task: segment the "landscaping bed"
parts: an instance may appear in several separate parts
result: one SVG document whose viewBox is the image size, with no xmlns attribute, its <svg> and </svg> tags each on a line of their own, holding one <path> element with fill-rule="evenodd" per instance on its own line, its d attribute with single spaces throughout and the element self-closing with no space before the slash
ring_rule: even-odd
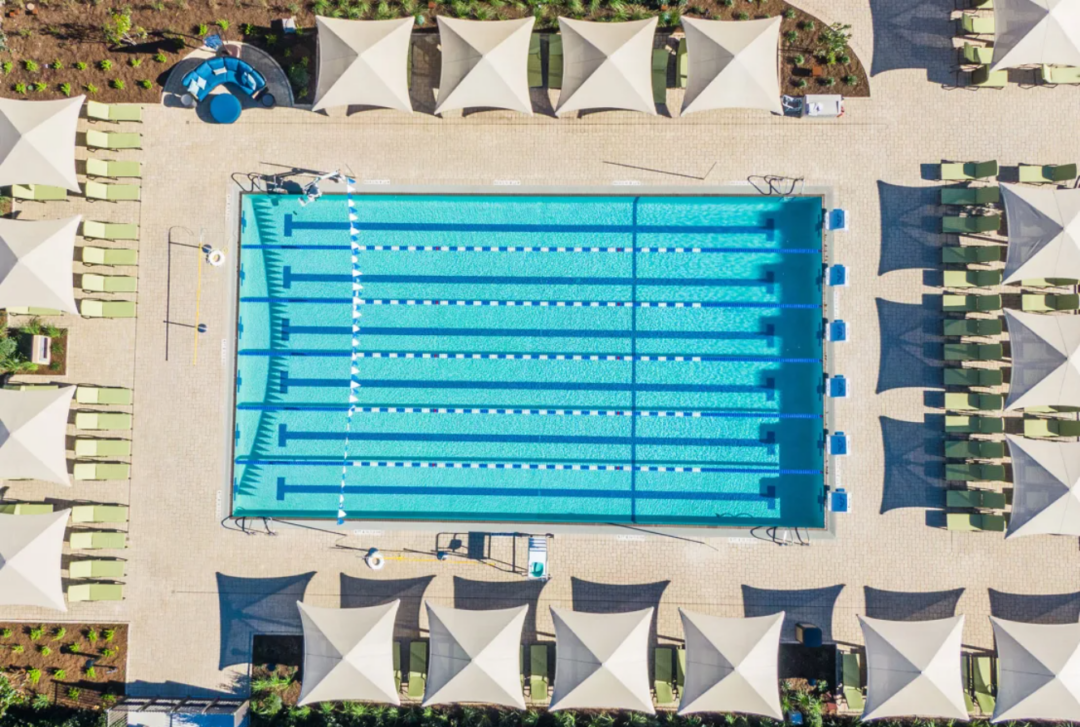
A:
<svg viewBox="0 0 1080 727">
<path fill-rule="evenodd" d="M 12 685 L 26 697 L 31 704 L 55 704 L 93 709 L 110 706 L 125 691 L 128 633 L 126 625 L 27 624 L 29 623 L 0 623 L 0 668 Z"/>
<path fill-rule="evenodd" d="M 267 635 L 255 635 L 253 641 L 252 664 L 252 691 L 256 694 L 274 694 L 279 697 L 283 706 L 294 706 L 299 698 L 301 687 L 301 672 L 303 660 L 303 636 Z"/>
<path fill-rule="evenodd" d="M 57 376 L 66 375 L 66 355 L 68 339 L 68 331 L 49 324 L 45 324 L 36 318 L 30 319 L 19 328 L 7 328 L 8 317 L 6 312 L 0 311 L 0 374 L 19 374 Z M 33 335 L 45 335 L 50 337 L 50 365 L 46 366 L 31 363 L 29 355 L 31 340 Z"/>
<path fill-rule="evenodd" d="M 640 4 L 616 0 L 329 0 L 279 3 L 268 0 L 161 0 L 129 5 L 92 0 L 84 4 L 75 0 L 42 0 L 30 14 L 21 0 L 6 5 L 3 26 L 8 52 L 0 54 L 0 93 L 8 97 L 55 98 L 86 93 L 90 98 L 110 102 L 157 102 L 169 69 L 182 57 L 202 45 L 201 36 L 216 31 L 229 40 L 243 40 L 268 52 L 287 72 L 298 103 L 311 103 L 314 86 L 316 55 L 314 23 L 316 14 L 353 19 L 384 19 L 415 15 L 419 32 L 435 32 L 437 15 L 489 20 L 536 16 L 538 29 L 557 29 L 557 16 L 594 20 L 607 19 L 633 20 L 659 15 L 661 29 L 676 30 L 682 14 L 711 19 L 734 20 L 782 16 L 781 92 L 792 95 L 827 92 L 855 96 L 869 96 L 866 70 L 851 50 L 835 53 L 832 64 L 815 63 L 814 56 L 823 50 L 821 35 L 828 24 L 782 0 L 646 0 Z M 275 20 L 295 16 L 299 32 L 285 35 Z M 822 65 L 821 76 L 812 76 L 813 65 Z M 118 12 L 124 20 L 119 30 L 114 23 Z"/>
</svg>

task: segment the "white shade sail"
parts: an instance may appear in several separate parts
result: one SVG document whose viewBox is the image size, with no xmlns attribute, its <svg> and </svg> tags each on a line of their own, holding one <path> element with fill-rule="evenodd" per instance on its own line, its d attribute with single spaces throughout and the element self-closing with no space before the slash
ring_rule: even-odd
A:
<svg viewBox="0 0 1080 727">
<path fill-rule="evenodd" d="M 681 110 L 682 115 L 700 111 L 728 108 L 762 109 L 777 114 L 783 114 L 780 97 L 778 44 L 782 17 L 747 21 L 717 21 L 683 17 L 682 22 L 686 35 L 688 66 L 687 86 Z"/>
<path fill-rule="evenodd" d="M 37 307 L 52 308 L 75 314 L 79 313 L 74 296 L 72 265 L 76 235 L 82 217 L 74 217 L 61 220 L 46 220 L 32 221 L 0 219 L 0 308 L 21 307 Z"/>
<path fill-rule="evenodd" d="M 75 144 L 77 123 L 84 96 L 52 101 L 35 101 L 8 99 L 0 99 L 0 187 L 16 184 L 36 184 L 62 187 L 76 192 L 80 191 L 75 168 Z"/>
<path fill-rule="evenodd" d="M 995 38 L 992 70 L 996 70 L 1036 64 L 1080 66 L 1080 0 L 994 0 Z"/>
<path fill-rule="evenodd" d="M 384 107 L 408 112 L 412 111 L 408 85 L 407 67 L 414 17 L 380 21 L 345 20 L 317 16 L 316 21 L 318 32 L 318 78 L 313 110 L 350 105 Z"/>
<path fill-rule="evenodd" d="M 1005 409 L 1010 410 L 1036 406 L 1080 406 L 1080 316 L 1046 315 L 1005 310 L 1005 316 L 1011 348 L 1013 368 Z"/>
<path fill-rule="evenodd" d="M 1049 625 L 1014 622 L 991 617 L 995 635 L 999 668 L 999 680 L 996 702 L 992 721 L 1033 720 L 1080 721 L 1080 624 Z"/>
<path fill-rule="evenodd" d="M 686 663 L 685 684 L 682 690 L 679 714 L 701 712 L 737 712 L 763 715 L 779 720 L 783 719 L 779 695 L 778 661 L 780 637 L 785 613 L 753 618 L 723 618 L 693 613 L 680 608 L 686 644 Z"/>
<path fill-rule="evenodd" d="M 438 21 L 442 54 L 440 82 L 435 113 L 458 109 L 484 107 L 509 109 L 532 115 L 528 75 L 528 53 L 534 18 L 502 21 L 477 21 L 449 18 L 438 15 Z"/>
<path fill-rule="evenodd" d="M 76 389 L 75 385 L 56 389 L 19 391 L 0 389 L 0 479 L 29 479 L 70 485 L 66 455 L 66 436 L 71 399 Z"/>
<path fill-rule="evenodd" d="M 66 611 L 61 575 L 63 543 L 70 509 L 38 515 L 0 515 L 0 605 L 34 606 Z"/>
<path fill-rule="evenodd" d="M 427 603 L 430 637 L 430 654 L 423 706 L 458 703 L 478 703 L 502 705 L 525 710 L 521 679 L 521 637 L 528 606 L 498 610 L 464 610 L 437 606 Z"/>
<path fill-rule="evenodd" d="M 964 616 L 928 621 L 893 621 L 860 617 L 866 650 L 868 678 L 864 720 L 892 717 L 916 716 L 966 720 L 968 716 L 964 698 L 961 673 L 961 645 Z"/>
<path fill-rule="evenodd" d="M 573 20 L 559 17 L 564 55 L 563 80 L 556 111 L 557 115 L 588 109 L 621 109 L 637 111 L 656 115 L 651 76 L 652 53 L 655 30 L 658 21 L 656 17 L 639 21 L 605 23 Z"/>
<path fill-rule="evenodd" d="M 400 602 L 396 600 L 388 604 L 362 608 L 320 608 L 297 602 L 303 627 L 304 639 L 304 656 L 302 689 L 298 705 L 329 701 L 373 701 L 396 705 L 400 703 L 398 691 L 395 685 L 393 655 L 395 621 Z"/>
<path fill-rule="evenodd" d="M 550 710 L 573 709 L 623 709 L 654 713 L 648 667 L 648 644 L 653 608 L 628 613 L 598 614 L 551 608 L 556 635 L 556 662 L 555 681 Z"/>
<path fill-rule="evenodd" d="M 1038 278 L 1067 278 L 1080 279 L 1080 189 L 1040 188 L 1020 185 L 1002 184 L 1002 194 L 1008 226 L 1008 245 L 1004 282 L 1009 283 Z"/>
<path fill-rule="evenodd" d="M 1080 443 L 1072 442 L 1044 441 L 1007 435 L 1013 472 L 1013 499 L 1006 538 L 1043 534 L 1080 536 Z"/>
</svg>

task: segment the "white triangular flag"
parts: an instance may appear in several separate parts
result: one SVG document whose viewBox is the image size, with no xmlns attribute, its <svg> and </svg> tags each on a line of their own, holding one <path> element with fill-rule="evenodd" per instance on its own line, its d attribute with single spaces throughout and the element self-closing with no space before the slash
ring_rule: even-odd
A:
<svg viewBox="0 0 1080 727">
<path fill-rule="evenodd" d="M 360 329 L 359 326 L 354 324 L 353 327 L 353 333 L 358 333 Z"/>
<path fill-rule="evenodd" d="M 358 398 L 354 396 L 350 395 L 349 402 L 352 403 L 356 403 L 358 402 Z"/>
</svg>

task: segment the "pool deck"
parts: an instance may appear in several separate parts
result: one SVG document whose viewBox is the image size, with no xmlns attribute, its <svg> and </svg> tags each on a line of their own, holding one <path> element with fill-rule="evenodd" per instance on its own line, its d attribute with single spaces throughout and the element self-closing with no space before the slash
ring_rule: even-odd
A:
<svg viewBox="0 0 1080 727">
<path fill-rule="evenodd" d="M 1018 619 L 1076 620 L 1080 611 L 1080 550 L 1073 538 L 1026 538 L 1006 543 L 1000 534 L 950 533 L 940 527 L 943 482 L 927 475 L 926 443 L 936 440 L 939 394 L 923 347 L 941 343 L 921 326 L 936 321 L 940 277 L 932 263 L 940 240 L 931 174 L 939 161 L 998 159 L 1002 165 L 1080 162 L 1080 138 L 1066 130 L 1080 108 L 1080 89 L 1010 86 L 1002 91 L 952 90 L 951 1 L 813 0 L 801 4 L 824 19 L 852 23 L 857 53 L 877 70 L 870 99 L 849 100 L 842 120 L 797 120 L 737 112 L 700 114 L 681 121 L 620 112 L 596 113 L 576 121 L 488 112 L 444 119 L 379 111 L 324 117 L 299 109 L 248 112 L 231 128 L 202 123 L 193 112 L 159 106 L 145 109 L 144 151 L 117 154 L 145 160 L 142 205 L 73 202 L 19 205 L 26 218 L 86 212 L 98 218 L 141 221 L 138 321 L 71 320 L 70 381 L 135 386 L 134 458 L 131 484 L 80 484 L 70 489 L 12 482 L 8 496 L 129 502 L 132 516 L 126 601 L 113 604 L 75 604 L 64 618 L 84 622 L 121 621 L 131 623 L 130 692 L 151 695 L 244 692 L 247 670 L 233 646 L 244 641 L 243 613 L 267 630 L 295 630 L 295 577 L 310 574 L 304 601 L 324 607 L 357 602 L 357 592 L 408 593 L 415 627 L 425 625 L 412 579 L 430 579 L 423 597 L 437 603 L 483 609 L 530 596 L 537 609 L 535 632 L 552 634 L 549 605 L 608 611 L 659 604 L 657 631 L 662 640 L 681 637 L 678 606 L 729 617 L 784 607 L 794 620 L 811 620 L 838 642 L 861 643 L 856 613 L 904 619 L 966 613 L 964 645 L 991 649 L 990 613 Z M 837 520 L 835 541 L 783 547 L 755 537 L 658 538 L 620 527 L 555 538 L 551 553 L 552 581 L 541 591 L 497 567 L 459 559 L 436 562 L 432 532 L 356 528 L 348 534 L 274 525 L 275 536 L 241 533 L 222 522 L 229 509 L 218 493 L 230 465 L 226 452 L 231 335 L 228 268 L 199 267 L 198 240 L 234 251 L 236 175 L 274 171 L 273 164 L 317 169 L 350 168 L 364 183 L 482 187 L 514 180 L 523 185 L 595 186 L 601 191 L 626 182 L 683 187 L 741 185 L 752 175 L 782 175 L 833 188 L 851 220 L 851 231 L 837 236 L 835 259 L 849 266 L 852 281 L 839 302 L 853 340 L 834 348 L 835 370 L 849 377 L 849 399 L 837 404 L 836 427 L 849 433 L 853 452 L 839 472 L 855 511 Z M 58 613 L 5 607 L 0 619 L 56 620 Z M 375 545 L 392 558 L 378 574 L 366 568 L 360 556 Z M 197 303 L 206 334 L 193 334 Z"/>
</svg>

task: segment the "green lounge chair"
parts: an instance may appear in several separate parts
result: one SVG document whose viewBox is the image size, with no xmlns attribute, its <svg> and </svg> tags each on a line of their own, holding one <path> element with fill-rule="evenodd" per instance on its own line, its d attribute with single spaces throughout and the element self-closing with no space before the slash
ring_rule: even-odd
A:
<svg viewBox="0 0 1080 727">
<path fill-rule="evenodd" d="M 94 559 L 74 561 L 69 564 L 69 577 L 75 579 L 93 578 L 98 579 L 119 579 L 125 577 L 126 563 L 121 560 L 104 560 Z"/>
<path fill-rule="evenodd" d="M 131 429 L 132 423 L 132 415 L 128 413 L 108 412 L 96 412 L 85 411 L 76 413 L 75 425 L 78 430 L 93 430 L 126 431 Z"/>
<path fill-rule="evenodd" d="M 87 292 L 130 293 L 136 292 L 137 286 L 137 278 L 133 276 L 106 276 L 94 274 L 83 274 L 81 278 L 82 289 Z"/>
<path fill-rule="evenodd" d="M 126 533 L 120 532 L 79 531 L 71 533 L 69 542 L 72 550 L 121 550 L 127 548 Z"/>
<path fill-rule="evenodd" d="M 969 181 L 996 177 L 998 173 L 998 165 L 996 161 L 988 161 L 984 162 L 946 162 L 941 164 L 941 181 Z"/>
<path fill-rule="evenodd" d="M 132 390 L 124 388 L 111 388 L 87 386 L 78 386 L 76 392 L 76 400 L 78 404 L 93 405 L 121 405 L 126 406 L 132 404 Z"/>
<path fill-rule="evenodd" d="M 562 89 L 564 59 L 563 52 L 562 39 L 561 34 L 551 34 L 548 38 L 548 82 L 547 84 L 549 89 Z"/>
<path fill-rule="evenodd" d="M 70 603 L 88 601 L 123 601 L 123 584 L 117 583 L 91 583 L 89 584 L 73 584 L 68 586 L 67 596 Z"/>
<path fill-rule="evenodd" d="M 534 644 L 529 647 L 529 656 L 530 660 L 529 677 L 530 699 L 534 702 L 545 702 L 549 695 L 549 677 L 548 644 Z"/>
<path fill-rule="evenodd" d="M 1004 465 L 965 463 L 945 463 L 945 479 L 960 481 L 1006 481 L 1006 471 Z"/>
<path fill-rule="evenodd" d="M 96 200 L 102 200 L 115 202 L 122 201 L 139 201 L 141 188 L 137 185 L 129 184 L 108 184 L 87 181 L 84 185 L 84 195 L 87 199 Z"/>
<path fill-rule="evenodd" d="M 1019 182 L 1024 183 L 1040 184 L 1045 183 L 1060 183 L 1077 179 L 1077 164 L 1066 164 L 1064 165 L 1019 165 Z"/>
<path fill-rule="evenodd" d="M 963 13 L 960 19 L 960 28 L 962 33 L 966 35 L 995 35 L 995 22 L 993 16 L 976 15 L 968 13 Z"/>
<path fill-rule="evenodd" d="M 108 457 L 131 456 L 131 440 L 119 439 L 76 438 L 74 446 L 75 457 Z"/>
<path fill-rule="evenodd" d="M 988 417 L 961 415 L 945 415 L 945 433 L 969 434 L 973 433 L 982 434 L 998 434 L 1004 432 L 1004 419 L 997 417 Z"/>
<path fill-rule="evenodd" d="M 115 150 L 124 149 L 141 149 L 141 137 L 140 133 L 106 132 L 91 130 L 86 132 L 86 143 L 89 148 L 94 148 Z"/>
<path fill-rule="evenodd" d="M 97 523 L 120 524 L 128 522 L 128 508 L 124 506 L 87 505 L 71 507 L 71 523 Z"/>
<path fill-rule="evenodd" d="M 965 708 L 969 715 L 975 713 L 975 705 L 972 696 L 972 684 L 970 674 L 970 657 L 966 654 L 961 656 L 961 668 L 962 684 L 965 702 Z"/>
<path fill-rule="evenodd" d="M 845 652 L 842 656 L 842 680 L 844 697 L 850 711 L 862 712 L 864 706 L 864 684 L 862 676 L 861 660 L 858 654 Z"/>
<path fill-rule="evenodd" d="M 410 646 L 410 652 L 409 675 L 407 687 L 407 697 L 414 699 L 422 699 L 425 692 L 428 650 L 428 643 L 424 641 L 411 641 Z"/>
<path fill-rule="evenodd" d="M 1000 441 L 974 440 L 947 440 L 944 447 L 945 457 L 956 459 L 999 459 L 1005 457 L 1005 443 Z"/>
<path fill-rule="evenodd" d="M 126 248 L 104 248 L 83 246 L 81 255 L 82 263 L 90 265 L 117 266 L 133 266 L 137 264 L 138 256 L 138 250 Z"/>
<path fill-rule="evenodd" d="M 0 503 L 0 514 L 13 515 L 36 515 L 52 513 L 54 509 L 54 505 L 47 503 Z"/>
<path fill-rule="evenodd" d="M 677 687 L 681 695 L 681 693 L 685 685 L 686 667 L 686 648 L 678 648 L 676 652 L 677 657 L 676 662 L 676 681 Z"/>
<path fill-rule="evenodd" d="M 946 528 L 951 531 L 970 532 L 1003 532 L 1006 528 L 1006 519 L 1001 515 L 982 513 L 953 513 L 946 513 Z"/>
<path fill-rule="evenodd" d="M 1004 493 L 981 489 L 967 489 L 963 490 L 946 490 L 946 507 L 953 508 L 1002 510 L 1006 507 L 1006 498 Z"/>
<path fill-rule="evenodd" d="M 401 642 L 395 641 L 392 644 L 392 651 L 395 686 L 395 693 L 400 694 L 402 682 L 401 659 Z"/>
<path fill-rule="evenodd" d="M 90 177 L 123 178 L 142 178 L 141 162 L 137 161 L 98 160 L 90 157 L 86 162 L 86 175 Z"/>
<path fill-rule="evenodd" d="M 971 64 L 983 66 L 987 66 L 991 64 L 993 60 L 993 48 L 986 46 L 978 46 L 965 42 L 961 50 L 961 55 L 962 61 L 966 64 Z"/>
<path fill-rule="evenodd" d="M 86 239 L 125 240 L 138 240 L 138 225 L 127 223 L 111 223 L 95 221 L 84 221 L 82 225 L 82 236 Z"/>
<path fill-rule="evenodd" d="M 1041 68 L 1040 77 L 1043 83 L 1052 85 L 1065 84 L 1080 84 L 1080 68 L 1073 67 L 1051 66 L 1043 65 Z"/>
<path fill-rule="evenodd" d="M 674 650 L 669 647 L 656 647 L 654 651 L 654 685 L 656 706 L 669 706 L 675 703 L 674 678 L 675 674 L 674 659 Z"/>
<path fill-rule="evenodd" d="M 76 481 L 88 481 L 127 480 L 130 475 L 130 465 L 125 463 L 75 462 L 73 469 L 73 476 Z"/>
<path fill-rule="evenodd" d="M 947 264 L 961 264 L 966 265 L 998 262 L 1002 260 L 1003 247 L 999 245 L 968 245 L 966 246 L 946 246 L 942 248 L 942 263 Z"/>
<path fill-rule="evenodd" d="M 996 705 L 992 684 L 993 680 L 993 670 L 990 656 L 974 656 L 973 661 L 973 682 L 976 701 L 981 712 L 985 714 L 992 714 Z"/>
<path fill-rule="evenodd" d="M 34 384 L 14 383 L 4 384 L 4 390 L 23 391 L 36 391 L 55 390 L 59 388 L 59 384 Z"/>
<path fill-rule="evenodd" d="M 11 186 L 13 199 L 45 202 L 46 201 L 59 201 L 67 199 L 67 190 L 60 187 L 45 185 L 20 185 L 16 184 Z"/>
<path fill-rule="evenodd" d="M 978 88 L 997 88 L 1002 89 L 1006 87 L 1008 82 L 1008 74 L 1007 70 L 1001 70 L 991 71 L 989 65 L 982 65 L 972 70 L 967 77 L 967 86 Z"/>
<path fill-rule="evenodd" d="M 1028 437 L 1080 437 L 1080 421 L 1051 418 L 1033 418 L 1025 417 L 1024 422 L 1024 435 Z"/>
<path fill-rule="evenodd" d="M 79 305 L 81 316 L 89 318 L 134 318 L 136 314 L 136 304 L 132 301 L 106 301 L 87 299 L 82 299 Z"/>
<path fill-rule="evenodd" d="M 664 48 L 654 49 L 652 55 L 652 83 L 655 104 L 666 104 L 667 88 L 667 72 L 671 54 L 666 47 Z"/>
<path fill-rule="evenodd" d="M 948 367 L 944 369 L 943 382 L 945 386 L 986 387 L 994 387 L 1002 385 L 1003 381 L 1002 371 L 998 369 Z"/>
<path fill-rule="evenodd" d="M 1077 283 L 1075 279 L 1057 278 L 1039 278 L 1035 279 L 1026 279 L 1021 281 L 1021 286 L 1035 288 L 1063 287 L 1073 285 Z"/>
<path fill-rule="evenodd" d="M 1000 335 L 1004 329 L 1000 318 L 990 319 L 944 319 L 943 324 L 943 336 L 993 336 Z"/>
<path fill-rule="evenodd" d="M 1002 307 L 1002 300 L 1000 295 L 968 295 L 946 294 L 942 296 L 943 312 L 987 312 L 1000 311 Z"/>
<path fill-rule="evenodd" d="M 977 234 L 998 231 L 1002 222 L 1000 215 L 968 215 L 966 216 L 946 216 L 942 218 L 942 232 L 948 234 Z"/>
<path fill-rule="evenodd" d="M 1038 406 L 1030 406 L 1024 407 L 1025 413 L 1030 414 L 1045 414 L 1068 413 L 1073 413 L 1080 412 L 1080 407 L 1076 407 L 1055 405 L 1052 406 L 1040 405 Z"/>
<path fill-rule="evenodd" d="M 1021 296 L 1021 306 L 1023 311 L 1032 312 L 1073 311 L 1080 309 L 1080 295 L 1074 294 L 1051 294 L 1025 294 Z"/>
<path fill-rule="evenodd" d="M 946 342 L 944 346 L 944 361 L 1000 361 L 1003 357 L 1004 353 L 1002 344 L 991 344 Z"/>
<path fill-rule="evenodd" d="M 953 392 L 945 392 L 945 409 L 953 411 L 985 411 L 1000 410 L 1003 405 L 1003 397 L 999 395 Z"/>
<path fill-rule="evenodd" d="M 992 204 L 1000 202 L 1000 187 L 944 187 L 940 189 L 940 203 L 944 205 L 967 206 L 975 206 Z"/>
<path fill-rule="evenodd" d="M 688 83 L 688 51 L 685 36 L 679 40 L 676 56 L 676 86 L 679 88 L 686 88 Z"/>
<path fill-rule="evenodd" d="M 998 270 L 944 270 L 943 285 L 947 288 L 959 288 L 990 287 L 1000 285 L 1003 278 L 1002 271 Z"/>
<path fill-rule="evenodd" d="M 108 104 L 92 101 L 87 101 L 87 119 L 92 120 L 119 122 L 142 122 L 142 109 L 139 105 L 125 104 Z"/>
<path fill-rule="evenodd" d="M 9 314 L 16 315 L 49 316 L 58 316 L 64 313 L 56 309 L 36 307 L 10 307 L 6 309 Z"/>
<path fill-rule="evenodd" d="M 530 37 L 527 65 L 529 88 L 537 88 L 543 86 L 541 50 L 541 35 L 533 33 Z"/>
</svg>

